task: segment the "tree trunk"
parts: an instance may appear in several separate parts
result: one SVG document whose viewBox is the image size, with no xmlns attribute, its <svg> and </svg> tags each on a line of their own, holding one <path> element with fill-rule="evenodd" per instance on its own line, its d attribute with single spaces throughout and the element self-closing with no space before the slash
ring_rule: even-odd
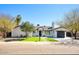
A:
<svg viewBox="0 0 79 59">
<path fill-rule="evenodd" d="M 73 34 L 73 29 L 71 32 L 71 36 L 72 38 L 71 42 L 72 44 L 74 40 L 73 39 L 74 35 Z"/>
<path fill-rule="evenodd" d="M 74 37 L 72 30 L 71 32 L 71 37 Z"/>
<path fill-rule="evenodd" d="M 2 37 L 6 38 L 6 32 L 4 32 L 4 36 Z"/>
<path fill-rule="evenodd" d="M 75 40 L 77 36 L 76 37 L 77 31 L 76 29 L 74 36 L 75 36 Z"/>
<path fill-rule="evenodd" d="M 28 32 L 26 32 L 26 37 L 28 37 Z"/>
</svg>

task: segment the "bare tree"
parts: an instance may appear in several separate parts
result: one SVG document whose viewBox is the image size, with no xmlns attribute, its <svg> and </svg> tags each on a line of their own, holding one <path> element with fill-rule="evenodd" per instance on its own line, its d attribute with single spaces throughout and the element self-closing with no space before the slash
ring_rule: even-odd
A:
<svg viewBox="0 0 79 59">
<path fill-rule="evenodd" d="M 14 24 L 16 23 L 11 20 L 13 18 L 6 16 L 8 15 L 0 15 L 0 32 L 1 32 L 5 33 L 3 34 L 4 36 L 2 37 L 6 37 L 7 33 L 7 32 L 11 32 L 14 27 L 17 26 Z"/>
<path fill-rule="evenodd" d="M 65 15 L 64 20 L 64 22 L 63 20 L 61 24 L 60 22 L 60 26 L 64 27 L 71 31 L 73 37 L 74 36 L 76 40 L 77 31 L 78 33 L 79 30 L 79 9 L 75 9 Z"/>
</svg>

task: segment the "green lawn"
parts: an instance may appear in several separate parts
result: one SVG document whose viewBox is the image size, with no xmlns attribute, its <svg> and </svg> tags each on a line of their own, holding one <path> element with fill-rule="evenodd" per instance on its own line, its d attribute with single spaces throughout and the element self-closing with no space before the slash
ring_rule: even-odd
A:
<svg viewBox="0 0 79 59">
<path fill-rule="evenodd" d="M 28 42 L 39 42 L 39 37 L 27 37 L 29 38 L 25 38 L 21 41 Z M 47 42 L 45 41 L 52 42 L 58 42 L 58 41 L 52 38 L 49 38 L 41 37 L 40 42 L 45 42 L 43 41 Z"/>
</svg>

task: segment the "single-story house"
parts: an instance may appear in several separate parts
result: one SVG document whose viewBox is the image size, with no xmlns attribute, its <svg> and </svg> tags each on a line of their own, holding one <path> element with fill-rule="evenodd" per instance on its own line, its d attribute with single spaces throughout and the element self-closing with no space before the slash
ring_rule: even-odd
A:
<svg viewBox="0 0 79 59">
<path fill-rule="evenodd" d="M 11 37 L 25 37 L 26 36 L 26 32 L 22 31 L 21 25 L 17 26 L 13 29 L 11 33 Z M 28 36 L 32 36 L 32 32 L 28 32 Z"/>
<path fill-rule="evenodd" d="M 39 31 L 41 31 L 42 37 L 49 37 L 49 38 L 53 38 L 59 41 L 65 42 L 64 41 L 66 42 L 66 41 L 72 41 L 72 36 L 71 36 L 71 32 L 65 28 L 62 27 L 52 28 L 52 27 L 48 27 L 48 26 L 39 26 L 39 27 L 36 27 L 36 31 L 35 32 L 33 32 L 33 36 L 39 36 Z M 65 40 L 67 40 L 65 41 Z"/>
<path fill-rule="evenodd" d="M 35 36 L 39 36 L 39 32 L 40 30 L 42 32 L 42 36 L 50 37 L 57 38 L 64 38 L 71 37 L 71 32 L 65 28 L 61 27 L 54 28 L 50 27 L 42 26 L 38 26 L 40 27 L 37 27 L 35 32 L 33 32 L 34 37 Z"/>
<path fill-rule="evenodd" d="M 11 33 L 11 37 L 22 37 L 26 35 L 26 33 L 21 30 L 21 26 L 19 26 L 21 25 L 17 26 L 13 29 Z"/>
<path fill-rule="evenodd" d="M 64 28 L 60 27 L 54 28 L 47 26 L 36 26 L 35 28 L 36 30 L 30 33 L 28 33 L 30 37 L 31 36 L 39 36 L 39 31 L 41 31 L 42 37 L 46 37 L 57 38 L 66 38 L 71 37 L 71 32 L 68 30 Z M 21 37 L 26 36 L 26 32 L 24 32 L 21 30 L 21 26 L 18 26 L 14 28 L 11 33 L 11 37 Z"/>
</svg>

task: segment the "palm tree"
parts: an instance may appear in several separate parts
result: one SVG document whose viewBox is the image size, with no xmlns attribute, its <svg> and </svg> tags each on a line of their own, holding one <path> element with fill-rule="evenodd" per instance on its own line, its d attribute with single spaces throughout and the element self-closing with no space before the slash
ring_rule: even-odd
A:
<svg viewBox="0 0 79 59">
<path fill-rule="evenodd" d="M 37 24 L 37 26 L 40 26 L 40 24 Z"/>
<path fill-rule="evenodd" d="M 16 20 L 15 21 L 17 26 L 20 24 L 21 20 L 21 15 L 17 15 L 16 18 Z"/>
</svg>

